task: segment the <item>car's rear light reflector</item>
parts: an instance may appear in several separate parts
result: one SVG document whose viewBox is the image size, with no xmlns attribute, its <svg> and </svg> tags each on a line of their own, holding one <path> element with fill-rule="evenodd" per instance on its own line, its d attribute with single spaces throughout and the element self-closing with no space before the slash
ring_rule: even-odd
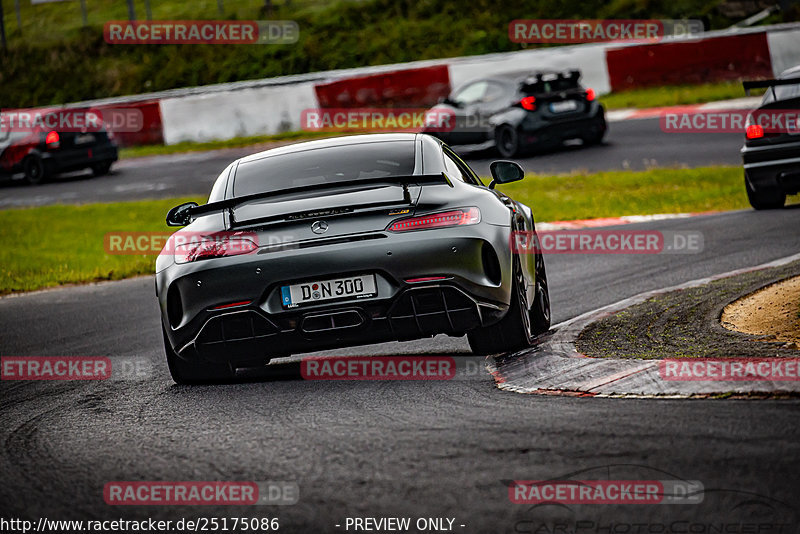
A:
<svg viewBox="0 0 800 534">
<path fill-rule="evenodd" d="M 387 230 L 395 232 L 400 232 L 427 229 L 476 224 L 480 223 L 480 210 L 476 207 L 472 207 L 462 209 L 443 212 L 423 216 L 406 218 L 397 220 L 390 224 Z"/>
<path fill-rule="evenodd" d="M 216 310 L 234 307 L 242 306 L 247 305 L 252 303 L 252 299 L 247 301 L 240 301 L 216 306 L 212 309 Z"/>
<path fill-rule="evenodd" d="M 45 141 L 48 146 L 50 146 L 57 147 L 59 143 L 60 137 L 59 139 L 59 135 L 56 131 L 52 131 L 47 134 Z"/>
<path fill-rule="evenodd" d="M 596 97 L 595 91 L 591 88 L 587 88 L 586 93 L 586 100 L 589 101 L 594 101 Z"/>
<path fill-rule="evenodd" d="M 417 283 L 424 282 L 439 281 L 449 279 L 445 276 L 429 276 L 427 277 L 412 278 L 404 280 L 407 283 Z"/>
<path fill-rule="evenodd" d="M 520 105 L 525 109 L 529 111 L 534 111 L 536 108 L 535 101 L 536 103 L 536 98 L 533 96 L 526 96 L 520 100 Z"/>
<path fill-rule="evenodd" d="M 764 137 L 764 130 L 762 126 L 757 124 L 752 124 L 747 126 L 746 131 L 746 135 L 747 139 L 755 139 Z"/>
</svg>

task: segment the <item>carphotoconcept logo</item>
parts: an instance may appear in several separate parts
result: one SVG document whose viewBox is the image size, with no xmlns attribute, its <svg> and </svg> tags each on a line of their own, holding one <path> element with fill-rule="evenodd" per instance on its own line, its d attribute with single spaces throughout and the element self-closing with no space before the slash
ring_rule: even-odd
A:
<svg viewBox="0 0 800 534">
<path fill-rule="evenodd" d="M 731 533 L 786 534 L 788 526 L 797 524 L 797 513 L 793 506 L 774 498 L 756 493 L 753 487 L 747 487 L 743 491 L 709 486 L 698 480 L 683 479 L 657 467 L 633 464 L 610 464 L 585 468 L 543 480 L 500 480 L 509 500 L 518 506 L 512 531 L 527 534 L 689 534 Z M 660 505 L 674 505 L 666 509 Z"/>
<path fill-rule="evenodd" d="M 256 20 L 246 21 L 224 20 L 160 20 L 156 21 L 108 21 L 104 26 L 104 40 L 110 44 L 293 44 L 299 40 L 299 27 L 297 22 L 289 20 Z"/>
<path fill-rule="evenodd" d="M 705 28 L 701 20 L 575 20 L 521 19 L 512 21 L 508 28 L 509 40 L 516 43 L 553 43 L 570 44 L 614 41 L 619 42 L 657 42 L 670 37 L 686 37 L 701 34 Z"/>
</svg>

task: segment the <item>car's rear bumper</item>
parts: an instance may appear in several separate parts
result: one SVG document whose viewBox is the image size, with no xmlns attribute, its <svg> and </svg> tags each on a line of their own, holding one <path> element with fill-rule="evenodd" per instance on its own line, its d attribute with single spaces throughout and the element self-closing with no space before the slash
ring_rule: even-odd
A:
<svg viewBox="0 0 800 534">
<path fill-rule="evenodd" d="M 392 299 L 360 304 L 341 305 L 313 310 L 299 310 L 288 314 L 268 315 L 258 306 L 212 316 L 203 325 L 195 338 L 177 350 L 182 357 L 189 360 L 197 359 L 210 362 L 243 363 L 264 361 L 274 356 L 397 340 L 410 340 L 442 334 L 459 336 L 474 328 L 500 320 L 506 308 L 493 303 L 480 303 L 455 285 L 441 284 L 403 289 Z"/>
<path fill-rule="evenodd" d="M 800 140 L 793 142 L 772 145 L 750 146 L 743 147 L 741 152 L 747 185 L 752 191 L 779 190 L 788 194 L 794 194 L 800 192 Z"/>
<path fill-rule="evenodd" d="M 157 273 L 157 288 L 162 317 L 171 344 L 180 355 L 188 359 L 199 358 L 209 361 L 248 362 L 288 353 L 297 353 L 394 340 L 409 340 L 441 334 L 461 335 L 477 327 L 495 323 L 505 314 L 511 293 L 511 255 L 509 247 L 510 228 L 482 223 L 471 228 L 468 236 L 463 229 L 441 229 L 403 234 L 380 233 L 385 237 L 337 245 L 284 250 L 202 261 L 191 264 L 173 265 Z M 285 284 L 361 274 L 375 274 L 378 294 L 375 298 L 315 304 L 297 308 L 283 308 L 280 288 Z M 440 276 L 445 280 L 407 282 L 415 278 Z M 248 303 L 234 308 L 214 309 L 237 301 Z M 174 311 L 176 298 L 180 301 L 179 313 Z"/>
<path fill-rule="evenodd" d="M 561 120 L 541 120 L 532 114 L 529 119 L 522 122 L 519 128 L 522 142 L 528 145 L 540 145 L 559 144 L 570 139 L 588 139 L 600 136 L 606 131 L 607 126 L 604 111 L 601 106 L 597 106 L 592 114 L 582 114 L 572 117 L 566 117 Z"/>
<path fill-rule="evenodd" d="M 92 165 L 110 162 L 114 162 L 118 160 L 118 150 L 117 146 L 111 143 L 104 143 L 90 146 L 55 150 L 51 152 L 46 152 L 43 156 L 53 172 L 64 172 L 91 167 Z"/>
</svg>

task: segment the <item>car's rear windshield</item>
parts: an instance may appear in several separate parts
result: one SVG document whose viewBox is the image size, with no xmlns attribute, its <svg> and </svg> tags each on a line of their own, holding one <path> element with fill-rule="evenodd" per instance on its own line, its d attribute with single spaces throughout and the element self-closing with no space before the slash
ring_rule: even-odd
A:
<svg viewBox="0 0 800 534">
<path fill-rule="evenodd" d="M 531 95 L 545 94 L 575 89 L 580 87 L 577 78 L 567 77 L 557 77 L 553 76 L 538 80 L 534 78 L 526 80 L 521 83 L 521 91 L 526 94 Z"/>
<path fill-rule="evenodd" d="M 783 85 L 775 86 L 772 88 L 768 88 L 763 98 L 762 103 L 763 104 L 769 103 L 775 101 L 779 101 L 797 98 L 800 97 L 800 84 L 793 84 L 789 85 Z"/>
<path fill-rule="evenodd" d="M 234 197 L 303 186 L 389 176 L 406 176 L 414 173 L 414 140 L 403 140 L 365 143 L 319 148 L 277 155 L 239 164 L 234 180 Z"/>
</svg>

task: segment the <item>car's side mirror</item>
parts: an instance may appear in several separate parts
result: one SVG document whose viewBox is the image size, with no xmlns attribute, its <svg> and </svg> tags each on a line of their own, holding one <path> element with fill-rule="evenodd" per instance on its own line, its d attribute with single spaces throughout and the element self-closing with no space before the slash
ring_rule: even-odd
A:
<svg viewBox="0 0 800 534">
<path fill-rule="evenodd" d="M 518 163 L 512 161 L 502 160 L 491 162 L 490 169 L 493 179 L 489 186 L 492 190 L 498 183 L 501 184 L 518 181 L 524 178 L 524 171 Z"/>
<path fill-rule="evenodd" d="M 199 205 L 195 202 L 189 202 L 177 206 L 171 209 L 167 214 L 166 221 L 168 226 L 187 226 L 191 221 L 191 215 L 190 210 Z"/>
</svg>

